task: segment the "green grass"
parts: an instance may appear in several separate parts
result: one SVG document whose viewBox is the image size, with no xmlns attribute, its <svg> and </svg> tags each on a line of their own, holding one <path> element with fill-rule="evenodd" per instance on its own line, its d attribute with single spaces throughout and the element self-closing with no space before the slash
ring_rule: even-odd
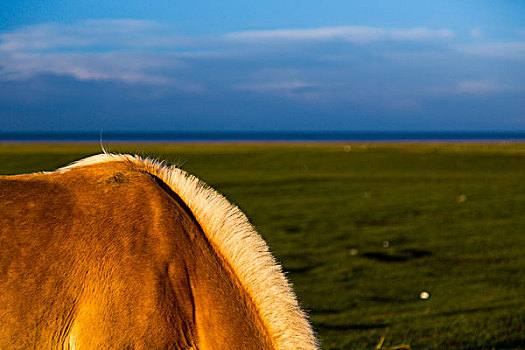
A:
<svg viewBox="0 0 525 350">
<path fill-rule="evenodd" d="M 110 145 L 108 151 L 138 153 L 178 163 L 214 187 L 243 209 L 264 237 L 292 281 L 302 304 L 309 312 L 324 349 L 374 349 L 383 336 L 383 349 L 405 344 L 414 349 L 504 349 L 525 348 L 525 144 L 347 144 L 251 144 L 153 145 Z M 97 146 L 73 145 L 0 145 L 0 173 L 6 174 L 50 170 L 100 150 Z M 429 300 L 420 300 L 418 296 L 424 290 L 431 292 Z"/>
</svg>

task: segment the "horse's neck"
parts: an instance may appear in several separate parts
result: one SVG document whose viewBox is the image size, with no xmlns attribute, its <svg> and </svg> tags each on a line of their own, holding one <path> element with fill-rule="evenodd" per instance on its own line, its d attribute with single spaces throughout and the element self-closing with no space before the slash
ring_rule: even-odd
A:
<svg viewBox="0 0 525 350">
<path fill-rule="evenodd" d="M 195 225 L 187 230 L 194 231 L 190 234 L 191 240 L 189 249 L 193 251 L 192 261 L 186 263 L 188 271 L 188 278 L 193 298 L 194 314 L 198 349 L 272 349 L 271 341 L 258 314 L 256 306 L 240 284 L 228 263 L 219 256 L 207 240 L 199 226 Z"/>
</svg>

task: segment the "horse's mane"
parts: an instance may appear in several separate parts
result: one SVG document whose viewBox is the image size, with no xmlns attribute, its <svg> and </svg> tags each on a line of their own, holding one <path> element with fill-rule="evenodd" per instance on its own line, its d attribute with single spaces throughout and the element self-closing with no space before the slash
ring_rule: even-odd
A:
<svg viewBox="0 0 525 350">
<path fill-rule="evenodd" d="M 305 313 L 301 310 L 295 295 L 281 268 L 269 251 L 267 244 L 256 231 L 242 211 L 223 196 L 195 177 L 174 166 L 168 166 L 154 160 L 137 156 L 110 154 L 105 153 L 86 158 L 61 169 L 65 171 L 77 167 L 110 162 L 127 162 L 140 171 L 144 171 L 159 178 L 184 201 L 195 217 L 212 245 L 229 264 L 256 307 L 276 349 L 317 349 L 318 345 Z"/>
</svg>

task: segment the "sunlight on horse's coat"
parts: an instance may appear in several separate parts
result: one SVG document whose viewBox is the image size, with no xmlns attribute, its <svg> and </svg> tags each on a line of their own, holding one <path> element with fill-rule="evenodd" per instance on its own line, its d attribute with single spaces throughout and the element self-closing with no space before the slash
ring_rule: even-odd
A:
<svg viewBox="0 0 525 350">
<path fill-rule="evenodd" d="M 242 212 L 214 190 L 180 169 L 135 156 L 102 154 L 85 159 L 54 172 L 0 177 L 0 209 L 6 213 L 0 220 L 0 265 L 0 301 L 8 306 L 0 310 L 0 348 L 34 347 L 91 348 L 152 348 L 161 347 L 191 349 L 317 349 L 318 345 L 311 328 L 289 284 L 264 241 L 256 232 Z"/>
</svg>

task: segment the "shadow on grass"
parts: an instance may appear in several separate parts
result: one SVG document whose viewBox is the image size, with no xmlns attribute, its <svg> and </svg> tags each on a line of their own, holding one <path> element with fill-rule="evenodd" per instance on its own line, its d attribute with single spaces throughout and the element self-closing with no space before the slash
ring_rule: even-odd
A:
<svg viewBox="0 0 525 350">
<path fill-rule="evenodd" d="M 316 267 L 320 266 L 320 263 L 314 259 L 302 253 L 287 253 L 289 254 L 284 254 L 280 256 L 281 263 L 284 270 L 288 273 L 294 274 L 298 274 L 308 272 Z"/>
<path fill-rule="evenodd" d="M 341 309 L 337 308 L 327 307 L 318 306 L 320 307 L 310 307 L 309 311 L 307 312 L 311 315 L 327 315 L 338 314 L 342 312 Z"/>
<path fill-rule="evenodd" d="M 285 271 L 288 273 L 293 274 L 298 274 L 307 272 L 311 270 L 316 267 L 317 267 L 317 265 L 313 265 L 311 266 L 292 267 L 285 267 L 284 270 Z"/>
<path fill-rule="evenodd" d="M 432 255 L 431 251 L 420 249 L 405 249 L 397 253 L 392 253 L 381 251 L 363 253 L 361 256 L 365 258 L 382 262 L 404 262 L 415 259 L 426 257 Z"/>
<path fill-rule="evenodd" d="M 492 349 L 523 349 L 525 342 L 525 337 L 523 336 L 518 336 L 517 339 L 511 339 L 505 340 L 492 344 L 491 343 Z"/>
<path fill-rule="evenodd" d="M 319 323 L 315 323 L 315 327 L 319 330 L 334 330 L 338 331 L 353 330 L 364 330 L 383 329 L 389 326 L 389 324 L 335 324 Z"/>
<path fill-rule="evenodd" d="M 494 306 L 486 307 L 481 307 L 465 309 L 460 309 L 451 311 L 447 311 L 435 313 L 434 312 L 433 316 L 456 316 L 462 314 L 468 314 L 482 312 L 488 312 L 498 310 L 509 309 L 514 308 L 518 308 L 522 305 L 521 304 L 515 303 L 508 303 L 510 304 Z"/>
</svg>

